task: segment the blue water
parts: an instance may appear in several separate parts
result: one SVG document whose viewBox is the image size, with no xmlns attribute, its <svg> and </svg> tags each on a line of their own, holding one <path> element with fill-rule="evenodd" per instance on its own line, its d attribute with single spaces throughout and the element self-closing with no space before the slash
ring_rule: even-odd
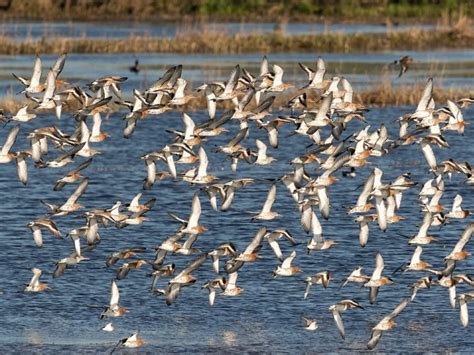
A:
<svg viewBox="0 0 474 355">
<path fill-rule="evenodd" d="M 0 24 L 0 35 L 8 36 L 18 40 L 29 38 L 36 40 L 45 37 L 58 36 L 75 38 L 79 37 L 98 38 L 108 38 L 113 39 L 134 36 L 173 37 L 180 33 L 196 31 L 224 31 L 228 33 L 247 32 L 257 32 L 266 33 L 274 31 L 277 25 L 276 23 L 192 23 L 186 24 L 165 22 L 156 24 L 136 22 L 118 23 L 99 22 L 95 23 L 81 22 L 20 22 L 16 21 L 6 21 Z M 284 32 L 290 35 L 325 33 L 329 32 L 348 33 L 383 33 L 389 31 L 407 31 L 414 28 L 428 30 L 437 28 L 434 24 L 410 25 L 399 25 L 388 28 L 385 24 L 354 24 L 322 23 L 289 23 L 284 26 Z"/>
<path fill-rule="evenodd" d="M 232 208 L 227 212 L 216 212 L 211 209 L 204 193 L 200 194 L 203 211 L 199 222 L 209 230 L 201 235 L 194 246 L 205 251 L 230 240 L 242 251 L 260 227 L 288 229 L 301 244 L 293 248 L 282 241 L 283 254 L 287 255 L 295 248 L 297 255 L 294 264 L 303 268 L 303 273 L 290 278 L 272 278 L 272 272 L 279 263 L 266 243 L 261 250 L 262 259 L 245 265 L 239 272 L 238 284 L 246 290 L 238 297 L 218 297 L 213 308 L 208 305 L 207 291 L 200 288 L 206 281 L 215 277 L 209 259 L 194 275 L 198 280 L 196 284 L 183 290 L 175 304 L 167 307 L 163 298 L 150 293 L 149 267 L 131 271 L 127 278 L 118 282 L 121 298 L 119 303 L 131 311 L 124 316 L 112 320 L 116 330 L 109 334 L 100 330 L 105 323 L 99 319 L 101 310 L 89 306 L 109 303 L 110 283 L 120 262 L 113 268 L 106 268 L 105 259 L 112 251 L 139 246 L 147 247 L 144 259 L 153 260 L 155 247 L 174 232 L 178 226 L 166 213 L 171 211 L 185 218 L 190 212 L 192 195 L 201 187 L 167 179 L 156 183 L 150 191 L 141 191 L 146 170 L 140 155 L 162 148 L 174 138 L 165 129 L 182 129 L 181 113 L 174 112 L 140 121 L 134 134 L 128 141 L 122 137 L 124 111 L 104 119 L 102 130 L 112 135 L 109 140 L 92 145 L 102 152 L 84 172 L 90 180 L 87 190 L 79 200 L 87 209 L 70 216 L 57 218 L 57 224 L 63 233 L 86 224 L 81 212 L 94 208 L 109 208 L 118 200 L 127 203 L 137 192 L 143 192 L 143 201 L 156 196 L 157 204 L 147 215 L 150 220 L 141 225 L 118 229 L 112 226 L 100 229 L 102 243 L 87 255 L 90 259 L 67 271 L 58 279 L 52 279 L 55 261 L 70 254 L 74 247 L 69 239 L 57 240 L 44 232 L 44 248 L 35 247 L 27 223 L 46 214 L 46 210 L 39 200 L 62 204 L 76 186 L 67 186 L 60 193 L 52 190 L 55 181 L 71 168 L 35 169 L 29 160 L 29 180 L 26 188 L 18 181 L 14 163 L 0 166 L 0 213 L 2 217 L 0 232 L 0 310 L 0 352 L 33 351 L 54 353 L 58 351 L 101 352 L 110 350 L 117 341 L 137 329 L 147 344 L 139 350 L 154 352 L 333 352 L 365 351 L 372 327 L 410 293 L 408 285 L 425 274 L 419 272 L 391 275 L 397 267 L 409 261 L 414 249 L 402 235 L 415 235 L 423 217 L 416 197 L 419 186 L 405 193 L 399 214 L 407 219 L 402 223 L 390 225 L 385 234 L 372 224 L 368 245 L 361 249 L 358 240 L 358 227 L 346 213 L 347 207 L 353 205 L 365 180 L 374 166 L 384 170 L 383 182 L 387 183 L 402 173 L 411 172 L 415 181 L 422 185 L 431 175 L 418 145 L 402 147 L 381 158 L 370 158 L 368 167 L 359 170 L 356 179 L 348 179 L 336 172 L 339 181 L 328 189 L 331 205 L 330 220 L 320 218 L 326 238 L 334 240 L 339 244 L 331 250 L 307 254 L 305 245 L 308 238 L 300 226 L 298 209 L 283 185 L 278 184 L 274 209 L 283 216 L 270 222 L 250 222 L 250 211 L 260 210 L 272 180 L 291 171 L 290 159 L 307 151 L 308 140 L 299 136 L 289 136 L 293 128 L 285 124 L 280 131 L 280 147 L 267 152 L 278 160 L 269 166 L 251 166 L 241 162 L 236 174 L 231 172 L 229 159 L 215 152 L 215 147 L 228 141 L 238 130 L 236 123 L 227 124 L 230 132 L 202 143 L 210 160 L 208 172 L 219 177 L 220 181 L 248 177 L 256 179 L 254 184 L 238 190 Z M 459 310 L 450 308 L 447 289 L 435 286 L 428 290 L 420 290 L 418 296 L 397 319 L 398 326 L 383 336 L 376 350 L 384 352 L 470 352 L 474 346 L 471 328 L 463 329 L 459 320 Z M 381 252 L 385 260 L 384 274 L 393 278 L 396 284 L 381 289 L 375 306 L 368 303 L 368 289 L 352 284 L 340 289 L 341 282 L 357 265 L 363 265 L 366 273 L 372 274 L 376 252 Z M 454 220 L 441 230 L 430 229 L 439 241 L 423 248 L 422 258 L 438 269 L 472 217 L 462 221 Z M 104 68 L 116 74 L 122 63 L 103 60 L 92 66 L 97 56 L 82 55 L 69 58 L 63 76 L 69 78 L 79 74 L 92 80 Z M 451 149 L 434 149 L 439 162 L 452 156 L 459 161 L 472 161 L 474 130 L 468 125 L 464 137 L 452 132 L 445 134 Z M 67 112 L 59 122 L 46 112 L 33 121 L 22 125 L 13 151 L 28 148 L 26 135 L 36 128 L 54 124 L 69 133 L 73 131 L 73 119 Z M 382 109 L 373 108 L 366 116 L 373 132 L 383 122 L 392 138 L 399 134 L 395 119 L 414 107 L 390 107 Z M 328 307 L 345 298 L 356 298 L 366 309 L 349 311 L 343 314 L 347 340 L 340 338 Z M 456 176 L 446 181 L 446 191 L 442 201 L 448 210 L 456 193 L 463 193 L 465 209 L 474 210 L 474 193 L 463 182 L 463 177 Z M 327 289 L 314 285 L 307 300 L 303 299 L 305 277 L 324 270 L 332 271 L 334 278 Z M 42 281 L 48 283 L 53 290 L 39 294 L 23 293 L 22 289 L 30 279 L 32 266 L 43 269 Z M 245 145 L 255 149 L 255 138 L 268 142 L 265 133 L 252 125 Z M 458 264 L 456 273 L 474 274 L 474 262 L 472 257 Z M 318 319 L 319 328 L 315 333 L 304 330 L 301 316 Z M 194 257 L 169 255 L 167 260 L 181 268 Z M 352 121 L 345 136 L 364 127 L 359 121 Z M 205 112 L 190 112 L 191 117 L 197 122 L 205 121 Z M 155 63 L 165 63 L 169 56 L 146 57 Z M 31 57 L 15 57 L 19 65 L 29 65 Z M 0 142 L 4 142 L 9 126 L 0 129 Z M 312 177 L 319 173 L 314 165 L 306 167 Z M 473 290 L 461 283 L 458 293 Z M 474 111 L 465 111 L 466 119 L 473 118 Z M 51 146 L 48 159 L 57 155 Z M 158 286 L 166 286 L 166 279 L 161 279 Z M 179 173 L 190 167 L 179 165 Z M 86 160 L 77 156 L 76 163 Z M 185 67 L 184 78 L 190 73 Z"/>
</svg>

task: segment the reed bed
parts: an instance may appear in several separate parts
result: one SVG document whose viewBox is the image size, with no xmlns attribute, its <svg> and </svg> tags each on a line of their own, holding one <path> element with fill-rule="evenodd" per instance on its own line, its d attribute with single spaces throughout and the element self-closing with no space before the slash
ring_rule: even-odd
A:
<svg viewBox="0 0 474 355">
<path fill-rule="evenodd" d="M 355 94 L 355 101 L 370 106 L 377 106 L 381 107 L 388 106 L 413 106 L 418 104 L 424 85 L 409 85 L 393 86 L 390 81 L 383 81 L 381 84 L 375 85 Z M 433 98 L 438 105 L 445 103 L 448 99 L 452 101 L 456 101 L 462 98 L 470 97 L 474 97 L 474 89 L 448 88 L 442 88 L 436 87 L 433 93 Z"/>
<path fill-rule="evenodd" d="M 179 34 L 173 38 L 159 38 L 147 36 L 133 36 L 123 39 L 110 39 L 70 38 L 54 37 L 37 40 L 27 39 L 23 41 L 16 41 L 6 37 L 0 37 L 0 54 L 11 55 L 44 53 L 49 54 L 66 52 L 71 53 L 207 53 L 220 54 L 298 52 L 353 53 L 399 50 L 419 50 L 438 49 L 471 48 L 474 41 L 474 31 L 440 30 L 430 32 L 415 29 L 407 32 L 396 32 L 380 34 L 365 34 L 359 33 L 353 34 L 331 33 L 327 34 L 289 35 L 278 33 L 225 34 L 220 32 L 190 33 Z"/>
</svg>

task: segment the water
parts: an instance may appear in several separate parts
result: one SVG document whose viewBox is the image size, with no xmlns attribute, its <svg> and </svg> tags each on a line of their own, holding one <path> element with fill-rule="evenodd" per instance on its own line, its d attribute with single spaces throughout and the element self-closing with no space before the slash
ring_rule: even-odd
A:
<svg viewBox="0 0 474 355">
<path fill-rule="evenodd" d="M 277 23 L 190 23 L 186 24 L 165 22 L 156 24 L 139 22 L 114 23 L 100 22 L 95 23 L 83 22 L 19 22 L 15 20 L 11 22 L 6 21 L 0 24 L 0 35 L 11 37 L 16 40 L 22 40 L 26 38 L 36 40 L 46 37 L 56 36 L 76 38 L 80 37 L 117 39 L 135 36 L 173 37 L 182 32 L 224 31 L 230 34 L 241 32 L 245 33 L 252 32 L 268 33 L 275 31 Z M 307 34 L 314 34 L 331 32 L 346 33 L 384 33 L 388 31 L 386 24 L 364 24 L 298 23 L 289 23 L 284 26 L 285 33 L 290 35 Z M 390 27 L 390 31 L 407 31 L 415 28 L 425 30 L 432 30 L 439 27 L 432 24 L 424 24 L 420 25 L 399 25 Z"/>
<path fill-rule="evenodd" d="M 327 77 L 337 75 L 346 77 L 352 84 L 356 91 L 365 90 L 371 86 L 376 86 L 387 79 L 393 86 L 418 84 L 423 85 L 429 76 L 435 77 L 436 87 L 451 88 L 471 88 L 474 75 L 474 50 L 457 50 L 451 51 L 408 52 L 388 52 L 365 54 L 290 53 L 267 53 L 270 64 L 278 64 L 285 70 L 284 79 L 300 87 L 307 83 L 307 76 L 297 64 L 300 62 L 314 68 L 317 57 L 322 56 L 326 63 Z M 82 86 L 94 79 L 106 75 L 119 75 L 129 77 L 123 86 L 125 92 L 131 92 L 134 88 L 145 89 L 161 76 L 170 65 L 183 64 L 183 76 L 194 88 L 210 80 L 227 80 L 231 69 L 238 63 L 253 73 L 258 73 L 262 54 L 178 54 L 174 53 L 162 54 L 139 53 L 135 54 L 80 54 L 70 53 L 62 75 L 72 84 Z M 11 74 L 12 72 L 25 77 L 30 77 L 35 56 L 28 55 L 0 56 L 0 95 L 19 92 L 19 83 Z M 399 67 L 389 65 L 405 54 L 412 56 L 416 61 L 402 78 L 398 78 Z M 46 77 L 46 69 L 52 65 L 58 56 L 52 55 L 42 55 L 43 77 Z M 137 75 L 130 72 L 129 68 L 137 57 L 140 62 L 141 72 Z"/>
<path fill-rule="evenodd" d="M 346 208 L 354 204 L 360 191 L 356 188 L 363 183 L 374 166 L 384 170 L 383 182 L 387 183 L 402 173 L 411 172 L 415 181 L 422 185 L 430 176 L 419 146 L 404 146 L 381 158 L 369 158 L 370 166 L 359 170 L 355 179 L 343 178 L 340 172 L 335 174 L 340 180 L 329 188 L 331 209 L 329 221 L 321 220 L 325 237 L 339 243 L 332 249 L 307 255 L 305 245 L 308 238 L 300 226 L 298 209 L 283 185 L 279 183 L 274 210 L 282 214 L 281 218 L 266 222 L 250 222 L 250 211 L 260 210 L 272 180 L 291 171 L 290 159 L 305 152 L 309 141 L 301 136 L 289 136 L 293 127 L 286 125 L 280 129 L 280 147 L 267 152 L 279 160 L 268 166 L 250 166 L 241 162 L 236 174 L 230 171 L 229 160 L 214 151 L 216 146 L 226 142 L 239 130 L 235 123 L 228 124 L 230 132 L 202 143 L 209 157 L 209 173 L 218 176 L 222 183 L 235 178 L 251 177 L 257 180 L 254 184 L 238 190 L 232 208 L 226 213 L 212 211 L 204 193 L 200 194 L 203 209 L 200 222 L 209 230 L 201 235 L 194 246 L 204 251 L 230 240 L 242 251 L 260 227 L 288 229 L 301 244 L 294 247 L 297 253 L 294 265 L 302 267 L 303 273 L 290 278 L 273 278 L 271 273 L 279 263 L 266 243 L 261 250 L 262 259 L 245 265 L 239 272 L 238 284 L 246 290 L 238 297 L 218 297 L 213 308 L 207 304 L 207 291 L 200 288 L 204 282 L 215 277 L 209 260 L 194 274 L 198 280 L 196 285 L 184 289 L 174 305 L 167 307 L 163 298 L 150 293 L 149 267 L 131 271 L 127 278 L 118 282 L 121 304 L 131 311 L 124 316 L 112 320 L 117 330 L 110 334 L 100 331 L 105 322 L 99 319 L 101 310 L 90 305 L 107 305 L 116 268 L 105 268 L 105 259 L 112 251 L 139 246 L 147 247 L 142 257 L 150 261 L 154 256 L 154 248 L 175 231 L 177 225 L 166 213 L 172 212 L 186 218 L 190 211 L 192 194 L 200 187 L 168 179 L 156 183 L 150 191 L 142 191 L 142 184 L 146 171 L 141 155 L 161 148 L 173 138 L 165 129 L 182 129 L 181 113 L 174 112 L 140 121 L 134 135 L 128 140 L 122 138 L 124 112 L 112 114 L 103 124 L 102 130 L 111 135 L 110 140 L 92 145 L 101 151 L 85 173 L 90 179 L 88 189 L 78 201 L 88 208 L 110 208 L 115 201 L 129 202 L 136 193 L 143 192 L 143 201 L 156 196 L 158 204 L 146 214 L 150 219 L 142 225 L 118 229 L 111 226 L 100 230 L 102 243 L 88 255 L 90 259 L 67 271 L 58 279 L 51 279 L 55 261 L 70 254 L 74 248 L 70 239 L 58 240 L 44 232 L 44 248 L 35 247 L 27 223 L 44 215 L 46 210 L 39 200 L 62 204 L 76 186 L 66 186 L 62 192 L 52 192 L 53 183 L 71 168 L 35 169 L 29 160 L 29 181 L 26 188 L 18 181 L 14 164 L 2 164 L 0 178 L 0 213 L 3 219 L 0 234 L 0 285 L 3 292 L 0 296 L 0 352 L 36 351 L 53 353 L 58 351 L 101 352 L 110 350 L 119 339 L 138 329 L 147 343 L 140 351 L 185 352 L 346 352 L 365 351 L 372 327 L 410 293 L 408 285 L 425 274 L 419 272 L 391 275 L 396 268 L 409 261 L 414 249 L 402 235 L 415 235 L 423 218 L 416 196 L 419 186 L 405 193 L 399 214 L 406 218 L 404 222 L 392 225 L 383 233 L 371 224 L 368 246 L 361 248 L 358 242 L 358 227 L 346 213 Z M 459 320 L 459 310 L 450 308 L 447 289 L 435 286 L 428 290 L 420 290 L 418 296 L 397 319 L 398 326 L 384 334 L 377 348 L 380 352 L 468 352 L 474 347 L 473 328 L 463 329 Z M 395 284 L 381 288 L 376 305 L 369 305 L 367 289 L 352 284 L 340 289 L 341 282 L 357 265 L 363 265 L 368 275 L 374 269 L 376 252 L 381 252 L 385 260 L 385 275 L 393 277 Z M 423 248 L 422 259 L 439 268 L 472 217 L 462 221 L 454 220 L 441 230 L 430 229 L 440 240 Z M 434 149 L 439 162 L 451 156 L 458 161 L 469 161 L 474 151 L 472 127 L 468 126 L 464 137 L 451 132 L 446 134 L 451 149 Z M 26 134 L 36 128 L 54 124 L 68 132 L 73 132 L 72 118 L 67 113 L 59 122 L 47 113 L 22 126 L 13 150 L 27 149 Z M 372 131 L 382 123 L 387 125 L 391 138 L 399 132 L 393 119 L 415 108 L 409 107 L 371 109 L 367 116 Z M 347 340 L 340 338 L 328 307 L 344 298 L 356 298 L 366 310 L 352 310 L 343 314 Z M 441 202 L 449 209 L 456 193 L 463 193 L 465 209 L 474 209 L 473 191 L 463 183 L 463 177 L 453 176 L 452 180 L 446 179 L 446 192 Z M 303 299 L 304 277 L 325 270 L 331 271 L 334 278 L 327 289 L 314 285 L 307 300 Z M 42 281 L 51 285 L 52 291 L 37 294 L 22 293 L 23 286 L 30 280 L 32 266 L 43 269 Z M 64 233 L 86 223 L 80 212 L 71 216 L 57 218 L 58 226 Z M 265 132 L 252 126 L 246 146 L 255 148 L 255 138 L 268 142 Z M 320 328 L 315 332 L 304 331 L 301 316 L 316 318 Z M 474 274 L 473 257 L 459 263 L 456 272 Z M 168 255 L 167 260 L 181 268 L 194 257 Z M 189 114 L 197 123 L 206 120 L 203 111 Z M 347 133 L 363 128 L 363 123 L 352 121 Z M 292 249 L 284 240 L 281 244 L 284 255 L 288 255 Z M 4 142 L 9 126 L 0 130 L 0 142 Z M 306 169 L 312 177 L 318 173 L 313 164 Z M 461 283 L 457 293 L 470 291 L 469 287 Z M 473 117 L 474 110 L 465 111 L 465 118 Z M 190 167 L 179 165 L 179 173 Z M 158 285 L 165 286 L 167 280 L 161 279 Z M 48 159 L 57 154 L 51 149 Z"/>
</svg>

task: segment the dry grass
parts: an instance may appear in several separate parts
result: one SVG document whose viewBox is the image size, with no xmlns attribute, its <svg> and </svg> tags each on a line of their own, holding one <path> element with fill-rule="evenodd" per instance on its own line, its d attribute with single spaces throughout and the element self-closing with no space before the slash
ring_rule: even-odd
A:
<svg viewBox="0 0 474 355">
<path fill-rule="evenodd" d="M 16 113 L 18 110 L 20 108 L 26 104 L 30 102 L 25 99 L 17 98 L 10 95 L 8 95 L 1 98 L 0 99 L 0 113 Z"/>
<path fill-rule="evenodd" d="M 396 106 L 405 105 L 412 106 L 417 105 L 423 89 L 423 85 L 406 85 L 394 87 L 389 80 L 385 80 L 380 84 L 360 92 L 355 95 L 355 100 L 369 106 L 387 106 L 391 105 Z M 455 101 L 467 97 L 472 97 L 474 94 L 474 90 L 449 89 L 437 88 L 435 87 L 433 94 L 434 99 L 437 104 L 445 103 L 448 99 Z"/>
<path fill-rule="evenodd" d="M 161 38 L 146 36 L 132 36 L 122 39 L 101 39 L 49 37 L 45 36 L 39 40 L 27 39 L 23 41 L 15 41 L 7 37 L 0 37 L 0 54 L 15 55 L 21 54 L 54 53 L 66 52 L 71 53 L 213 53 L 217 54 L 230 53 L 246 53 L 309 52 L 344 53 L 384 51 L 393 50 L 423 50 L 465 48 L 471 48 L 474 41 L 474 34 L 468 18 L 459 21 L 449 29 L 439 29 L 435 31 L 425 31 L 415 28 L 409 31 L 378 33 L 357 33 L 353 34 L 335 33 L 296 35 L 287 35 L 281 31 L 276 31 L 272 33 L 243 33 L 229 34 L 222 31 L 188 32 L 179 33 L 175 38 Z"/>
</svg>

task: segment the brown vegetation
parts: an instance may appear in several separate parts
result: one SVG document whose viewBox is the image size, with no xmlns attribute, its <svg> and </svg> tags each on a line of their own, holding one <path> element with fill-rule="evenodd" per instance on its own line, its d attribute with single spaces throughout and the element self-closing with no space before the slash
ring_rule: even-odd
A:
<svg viewBox="0 0 474 355">
<path fill-rule="evenodd" d="M 255 52 L 266 53 L 289 52 L 338 52 L 342 53 L 367 52 L 394 50 L 423 50 L 461 48 L 471 48 L 474 41 L 474 32 L 467 22 L 459 23 L 449 29 L 439 29 L 435 31 L 424 31 L 416 28 L 405 32 L 369 33 L 357 33 L 353 34 L 337 33 L 297 35 L 287 35 L 281 32 L 267 33 L 244 33 L 228 34 L 224 32 L 211 31 L 205 32 L 189 32 L 179 33 L 175 38 L 160 38 L 145 36 L 133 36 L 123 39 L 100 39 L 80 38 L 44 37 L 39 40 L 27 39 L 20 41 L 15 41 L 7 37 L 0 37 L 0 54 L 16 55 L 21 54 L 52 53 L 146 53 L 248 53 Z"/>
</svg>

